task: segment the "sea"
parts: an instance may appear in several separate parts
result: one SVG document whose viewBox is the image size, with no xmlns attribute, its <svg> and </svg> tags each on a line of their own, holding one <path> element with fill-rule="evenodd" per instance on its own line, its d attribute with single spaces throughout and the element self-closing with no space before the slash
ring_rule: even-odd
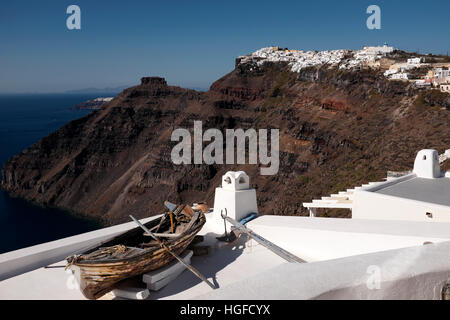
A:
<svg viewBox="0 0 450 320">
<path fill-rule="evenodd" d="M 12 156 L 19 153 L 33 143 L 55 131 L 68 122 L 86 116 L 91 110 L 71 110 L 70 108 L 79 103 L 98 97 L 111 96 L 111 93 L 97 93 L 93 94 L 37 94 L 15 95 L 0 95 L 0 167 Z M 100 226 L 94 222 L 73 216 L 67 212 L 52 208 L 44 208 L 21 199 L 11 197 L 4 191 L 0 189 L 0 254 L 14 250 L 58 239 L 98 229 Z"/>
</svg>

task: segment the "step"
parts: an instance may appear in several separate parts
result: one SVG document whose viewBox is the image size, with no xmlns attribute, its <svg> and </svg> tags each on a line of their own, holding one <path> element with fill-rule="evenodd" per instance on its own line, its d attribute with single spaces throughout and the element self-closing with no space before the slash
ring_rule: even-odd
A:
<svg viewBox="0 0 450 320">
<path fill-rule="evenodd" d="M 150 295 L 150 291 L 146 288 L 135 286 L 128 284 L 124 284 L 119 287 L 111 291 L 112 295 L 115 297 L 134 300 L 143 300 L 147 299 Z"/>
<path fill-rule="evenodd" d="M 348 197 L 346 196 L 341 196 L 337 197 L 323 197 L 322 200 L 329 201 L 334 201 L 332 202 L 337 201 L 348 200 Z"/>
<path fill-rule="evenodd" d="M 319 200 L 315 199 L 311 201 L 314 203 L 328 203 L 330 204 L 339 202 L 336 200 L 321 200 L 323 199 Z"/>
<path fill-rule="evenodd" d="M 332 195 L 327 197 L 322 197 L 322 200 L 337 200 L 347 198 L 346 196 L 336 195 Z"/>
<path fill-rule="evenodd" d="M 330 197 L 333 198 L 343 198 L 348 197 L 348 194 L 346 193 L 342 193 L 344 194 L 331 194 Z"/>
<path fill-rule="evenodd" d="M 167 285 L 171 282 L 175 280 L 180 274 L 184 272 L 184 269 L 181 269 L 176 272 L 171 274 L 167 277 L 155 282 L 149 284 L 148 282 L 147 286 L 148 290 L 155 291 L 157 291 L 161 289 Z"/>
<path fill-rule="evenodd" d="M 316 203 L 318 202 L 312 203 L 303 203 L 303 206 L 306 208 L 343 208 L 352 209 L 353 207 L 353 202 L 349 200 L 343 200 L 343 202 L 331 203 L 324 203 L 326 202 L 320 203 Z"/>
<path fill-rule="evenodd" d="M 338 195 L 336 196 L 331 196 L 330 198 L 338 200 L 343 199 L 348 199 L 348 195 Z"/>
<path fill-rule="evenodd" d="M 149 272 L 143 275 L 142 279 L 148 286 L 169 277 L 173 274 L 180 274 L 186 267 L 177 260 L 174 260 L 165 266 L 156 270 Z M 188 250 L 179 256 L 187 263 L 190 264 L 191 258 L 193 254 L 193 250 Z"/>
<path fill-rule="evenodd" d="M 342 200 L 338 202 L 340 204 L 342 203 L 349 204 L 354 202 L 351 200 Z"/>
</svg>

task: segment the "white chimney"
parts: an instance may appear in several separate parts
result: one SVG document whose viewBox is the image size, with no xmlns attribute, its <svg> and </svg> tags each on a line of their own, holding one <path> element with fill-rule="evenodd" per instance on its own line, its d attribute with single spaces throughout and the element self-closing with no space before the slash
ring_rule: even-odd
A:
<svg viewBox="0 0 450 320">
<path fill-rule="evenodd" d="M 258 213 L 256 194 L 256 190 L 249 187 L 249 177 L 244 171 L 235 172 L 229 171 L 222 178 L 222 186 L 216 188 L 215 194 L 213 218 L 223 229 L 223 219 L 220 212 L 226 213 L 226 215 L 238 221 L 240 221 L 251 213 Z M 229 230 L 230 228 L 230 223 L 226 223 Z"/>
<path fill-rule="evenodd" d="M 442 176 L 440 169 L 439 160 L 439 155 L 437 151 L 433 149 L 426 149 L 418 152 L 414 163 L 414 167 L 413 172 L 420 178 L 427 178 L 429 179 L 438 178 Z"/>
</svg>

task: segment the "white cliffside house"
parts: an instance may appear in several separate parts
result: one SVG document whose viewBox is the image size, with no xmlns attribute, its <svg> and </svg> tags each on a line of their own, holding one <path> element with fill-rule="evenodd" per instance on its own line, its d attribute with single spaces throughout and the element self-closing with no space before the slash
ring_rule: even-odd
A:
<svg viewBox="0 0 450 320">
<path fill-rule="evenodd" d="M 435 77 L 438 78 L 442 78 L 449 77 L 450 75 L 450 69 L 439 68 L 435 68 L 434 71 Z"/>
<path fill-rule="evenodd" d="M 390 53 L 394 51 L 394 48 L 385 44 L 386 45 L 380 46 L 365 46 L 364 45 L 363 50 L 370 54 L 375 54 L 373 55 L 382 54 L 386 54 Z"/>
<path fill-rule="evenodd" d="M 449 158 L 450 150 L 439 156 L 436 150 L 429 149 L 418 152 L 415 161 L 413 171 L 404 173 L 395 179 L 391 177 L 382 182 L 371 182 L 360 187 L 356 187 L 312 202 L 302 204 L 310 210 L 310 216 L 316 216 L 316 208 L 346 208 L 352 210 L 352 219 L 397 220 L 432 222 L 450 222 L 450 172 L 441 172 L 440 164 Z"/>
<path fill-rule="evenodd" d="M 450 83 L 445 83 L 447 84 L 441 84 L 440 86 L 440 90 L 443 92 L 450 92 Z"/>
<path fill-rule="evenodd" d="M 411 58 L 407 59 L 407 64 L 412 65 L 420 65 L 423 60 L 423 58 L 415 57 L 416 58 Z"/>
<path fill-rule="evenodd" d="M 439 156 L 436 150 L 422 150 L 417 155 L 412 173 L 389 181 L 355 191 L 353 202 L 352 214 L 352 218 L 357 219 L 367 219 L 400 220 L 430 222 L 450 222 L 450 177 L 445 173 L 440 171 Z"/>
<path fill-rule="evenodd" d="M 426 82 L 424 79 L 420 79 L 415 81 L 415 85 L 418 87 L 431 87 L 431 83 L 430 82 Z"/>
<path fill-rule="evenodd" d="M 262 48 L 248 55 L 238 57 L 240 63 L 246 63 L 253 60 L 257 65 L 261 65 L 267 62 L 288 62 L 292 72 L 299 72 L 303 69 L 308 67 L 320 65 L 326 65 L 335 66 L 339 65 L 339 69 L 345 69 L 360 68 L 366 66 L 375 68 L 379 68 L 380 64 L 379 60 L 386 56 L 389 53 L 393 52 L 395 48 L 386 46 L 364 47 L 360 50 L 351 50 L 345 49 L 317 51 L 307 51 L 282 49 L 278 47 L 268 47 Z"/>
<path fill-rule="evenodd" d="M 411 77 L 409 73 L 406 73 L 402 72 L 400 73 L 396 73 L 391 75 L 390 78 L 390 79 L 395 80 L 409 80 Z"/>
</svg>

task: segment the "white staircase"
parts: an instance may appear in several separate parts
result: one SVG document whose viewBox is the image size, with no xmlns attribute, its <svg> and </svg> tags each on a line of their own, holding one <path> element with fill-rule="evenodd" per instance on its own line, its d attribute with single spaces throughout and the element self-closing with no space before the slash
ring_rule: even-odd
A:
<svg viewBox="0 0 450 320">
<path fill-rule="evenodd" d="M 357 190 L 362 190 L 362 189 L 375 186 L 384 182 L 370 182 L 367 184 L 363 184 L 362 186 L 358 186 L 351 189 L 347 189 L 346 191 L 341 191 L 336 194 L 332 194 L 329 196 L 325 196 L 320 199 L 315 199 L 311 201 L 313 202 L 307 203 L 303 203 L 303 206 L 309 209 L 310 213 L 310 216 L 315 216 L 315 208 L 338 208 L 353 209 L 353 204 L 354 192 Z"/>
</svg>

